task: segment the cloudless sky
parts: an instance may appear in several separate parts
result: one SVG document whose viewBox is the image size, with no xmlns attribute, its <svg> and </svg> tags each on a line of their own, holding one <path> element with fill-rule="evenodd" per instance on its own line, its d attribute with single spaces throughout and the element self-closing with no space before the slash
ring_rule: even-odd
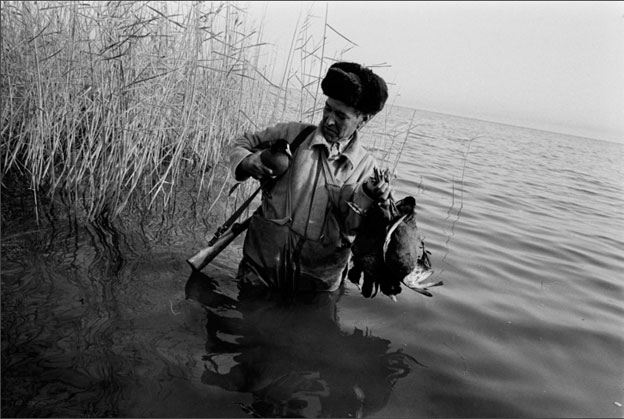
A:
<svg viewBox="0 0 624 419">
<path fill-rule="evenodd" d="M 373 69 L 389 83 L 397 105 L 619 142 L 624 142 L 624 2 L 585 2 L 567 1 L 545 2 L 505 2 L 333 1 L 325 2 L 271 1 L 245 3 L 251 19 L 263 20 L 264 40 L 274 45 L 277 60 L 285 60 L 299 15 L 312 14 L 314 26 L 322 30 L 326 7 L 330 25 L 357 45 L 341 58 L 367 65 L 386 63 L 391 66 Z M 327 53 L 337 52 L 348 43 L 329 30 Z"/>
</svg>

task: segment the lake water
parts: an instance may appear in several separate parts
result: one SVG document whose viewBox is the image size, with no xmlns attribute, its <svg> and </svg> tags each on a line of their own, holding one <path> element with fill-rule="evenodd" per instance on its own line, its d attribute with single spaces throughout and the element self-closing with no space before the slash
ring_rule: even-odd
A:
<svg viewBox="0 0 624 419">
<path fill-rule="evenodd" d="M 387 121 L 403 133 L 414 115 L 413 126 L 398 163 L 394 197 L 415 196 L 419 227 L 433 256 L 434 278 L 444 281 L 429 298 L 404 288 L 396 303 L 382 295 L 366 300 L 351 283 L 337 301 L 321 298 L 289 305 L 237 301 L 235 275 L 241 244 L 240 238 L 204 270 L 205 275 L 192 275 L 184 260 L 203 246 L 215 227 L 189 221 L 182 207 L 177 221 L 159 229 L 159 222 L 79 225 L 61 213 L 37 226 L 30 211 L 19 211 L 20 196 L 2 196 L 6 226 L 2 233 L 2 416 L 240 417 L 285 415 L 359 417 L 623 417 L 624 394 L 624 145 L 401 108 Z M 19 208 L 7 210 L 9 200 Z"/>
</svg>

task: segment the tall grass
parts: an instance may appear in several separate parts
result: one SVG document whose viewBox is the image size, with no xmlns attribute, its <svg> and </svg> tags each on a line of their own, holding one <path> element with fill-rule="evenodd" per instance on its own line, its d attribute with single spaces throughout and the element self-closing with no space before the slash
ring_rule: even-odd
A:
<svg viewBox="0 0 624 419">
<path fill-rule="evenodd" d="M 134 2 L 95 2 L 86 4 L 74 2 L 7 2 L 2 5 L 2 145 L 2 171 L 17 170 L 29 178 L 33 194 L 64 192 L 74 205 L 84 208 L 88 218 L 103 214 L 118 215 L 130 203 L 150 208 L 159 201 L 166 209 L 175 193 L 176 186 L 183 174 L 198 177 L 198 195 L 213 188 L 227 141 L 249 127 L 258 114 L 267 89 L 258 87 L 258 50 L 261 46 L 254 31 L 245 32 L 242 23 L 243 12 L 232 3 L 185 4 L 183 13 L 174 13 L 167 9 L 172 3 Z"/>
<path fill-rule="evenodd" d="M 260 28 L 253 29 L 246 26 L 246 12 L 234 3 L 199 2 L 193 3 L 123 1 L 118 2 L 2 2 L 2 37 L 0 94 L 2 98 L 0 144 L 2 174 L 15 173 L 28 180 L 36 204 L 42 196 L 59 196 L 89 219 L 102 216 L 115 218 L 129 207 L 149 211 L 166 211 L 173 207 L 180 184 L 186 179 L 193 179 L 195 202 L 210 202 L 210 210 L 227 189 L 226 161 L 227 143 L 238 134 L 288 118 L 318 122 L 320 108 L 318 85 L 327 67 L 355 44 L 327 23 L 327 9 L 322 23 L 308 13 L 294 29 L 289 57 L 279 84 L 271 81 L 275 63 L 267 62 Z M 328 30 L 348 44 L 333 55 L 327 55 Z M 314 38 L 314 24 L 322 24 L 322 38 Z"/>
</svg>

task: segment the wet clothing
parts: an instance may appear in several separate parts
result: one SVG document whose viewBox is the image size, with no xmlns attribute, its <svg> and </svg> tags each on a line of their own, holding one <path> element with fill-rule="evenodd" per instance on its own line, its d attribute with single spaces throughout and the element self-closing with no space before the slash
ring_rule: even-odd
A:
<svg viewBox="0 0 624 419">
<path fill-rule="evenodd" d="M 253 215 L 245 239 L 242 259 L 239 270 L 240 285 L 264 286 L 289 291 L 335 291 L 344 277 L 350 254 L 350 248 L 362 219 L 362 215 L 374 202 L 364 191 L 363 184 L 372 174 L 376 163 L 373 157 L 362 147 L 355 134 L 349 142 L 333 149 L 317 127 L 293 152 L 293 159 L 290 169 L 269 188 L 263 192 L 262 203 Z M 248 133 L 234 140 L 230 163 L 232 173 L 236 178 L 236 169 L 243 159 L 269 142 L 282 138 L 291 143 L 308 124 L 292 122 L 279 124 L 256 133 Z"/>
</svg>

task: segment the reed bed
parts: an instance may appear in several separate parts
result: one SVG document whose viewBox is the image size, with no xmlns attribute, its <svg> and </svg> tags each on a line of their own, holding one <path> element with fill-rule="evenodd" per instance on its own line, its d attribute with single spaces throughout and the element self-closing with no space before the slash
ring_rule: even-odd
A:
<svg viewBox="0 0 624 419">
<path fill-rule="evenodd" d="M 183 4 L 184 10 L 170 11 L 171 3 L 137 2 L 36 2 L 3 2 L 2 7 L 2 171 L 16 170 L 28 177 L 35 199 L 42 193 L 52 195 L 61 191 L 77 207 L 84 209 L 88 218 L 106 214 L 115 218 L 129 204 L 150 208 L 158 202 L 166 209 L 175 195 L 176 186 L 183 175 L 199 178 L 198 196 L 213 189 L 227 141 L 249 127 L 268 97 L 266 82 L 258 80 L 260 43 L 255 31 L 244 32 L 243 11 L 231 3 Z"/>
<path fill-rule="evenodd" d="M 262 28 L 247 28 L 245 11 L 235 3 L 197 2 L 49 2 L 2 2 L 2 37 L 0 94 L 2 98 L 1 174 L 16 173 L 28 181 L 37 209 L 43 195 L 51 202 L 56 195 L 90 219 L 101 217 L 115 218 L 130 207 L 149 212 L 165 212 L 174 207 L 179 185 L 186 179 L 194 180 L 194 202 L 209 202 L 209 212 L 228 188 L 225 164 L 229 140 L 243 132 L 287 119 L 318 122 L 323 103 L 319 99 L 319 82 L 327 67 L 355 44 L 327 23 L 327 9 L 322 23 L 308 14 L 295 26 L 288 58 L 279 83 L 274 82 L 275 62 L 267 62 L 266 46 L 262 41 Z M 348 45 L 331 54 L 327 54 L 329 33 Z M 385 145 L 372 147 L 388 151 L 398 134 L 376 133 L 375 138 L 385 138 Z M 315 37 L 313 28 L 323 27 L 321 38 Z"/>
</svg>

